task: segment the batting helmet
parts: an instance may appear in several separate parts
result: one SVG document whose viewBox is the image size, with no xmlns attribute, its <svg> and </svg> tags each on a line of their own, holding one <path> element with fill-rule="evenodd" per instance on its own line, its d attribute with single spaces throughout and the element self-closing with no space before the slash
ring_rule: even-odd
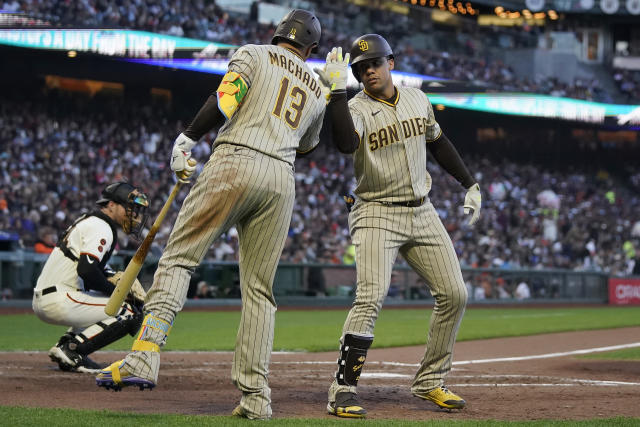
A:
<svg viewBox="0 0 640 427">
<path fill-rule="evenodd" d="M 321 27 L 319 21 L 313 13 L 300 9 L 295 9 L 282 18 L 275 31 L 272 40 L 272 44 L 276 44 L 280 41 L 286 41 L 303 49 L 312 46 L 312 52 L 317 52 L 321 33 Z"/>
<path fill-rule="evenodd" d="M 381 36 L 377 34 L 365 34 L 354 41 L 350 51 L 352 72 L 357 80 L 360 81 L 357 64 L 360 62 L 370 59 L 385 57 L 386 58 L 393 58 L 393 53 L 391 48 L 387 41 Z"/>
</svg>

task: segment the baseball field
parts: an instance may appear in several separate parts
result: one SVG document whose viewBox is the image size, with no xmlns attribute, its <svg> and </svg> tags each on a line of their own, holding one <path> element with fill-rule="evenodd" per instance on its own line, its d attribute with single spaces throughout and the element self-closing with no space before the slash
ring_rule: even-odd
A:
<svg viewBox="0 0 640 427">
<path fill-rule="evenodd" d="M 423 353 L 430 308 L 383 309 L 376 327 L 376 337 L 360 380 L 359 393 L 369 414 L 366 425 L 492 425 L 640 425 L 640 307 L 591 306 L 539 308 L 469 308 L 462 323 L 454 355 L 454 368 L 447 379 L 447 385 L 467 400 L 467 407 L 459 411 L 443 411 L 432 404 L 412 397 L 408 388 Z M 243 425 L 250 421 L 228 417 L 240 397 L 230 379 L 231 360 L 240 311 L 186 311 L 179 314 L 164 351 L 158 387 L 151 391 L 128 389 L 115 393 L 96 388 L 93 375 L 61 372 L 45 354 L 65 329 L 40 322 L 29 310 L 0 309 L 0 418 L 5 425 Z M 334 371 L 340 331 L 347 310 L 283 310 L 278 311 L 270 377 L 274 415 L 271 425 L 334 425 L 363 421 L 338 419 L 326 414 L 326 392 Z M 133 338 L 127 338 L 94 355 L 98 362 L 111 362 L 123 357 Z"/>
</svg>

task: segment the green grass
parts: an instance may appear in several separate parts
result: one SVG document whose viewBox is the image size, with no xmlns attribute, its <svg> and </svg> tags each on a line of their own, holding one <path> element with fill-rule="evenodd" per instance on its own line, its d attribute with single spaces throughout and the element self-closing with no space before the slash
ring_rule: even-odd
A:
<svg viewBox="0 0 640 427">
<path fill-rule="evenodd" d="M 557 308 L 472 308 L 467 310 L 460 329 L 458 341 L 513 336 L 520 336 L 556 332 L 614 328 L 640 325 L 640 307 L 604 307 Z M 332 351 L 337 349 L 343 323 L 347 314 L 346 310 L 279 311 L 277 315 L 274 350 Z M 179 314 L 175 322 L 165 350 L 233 350 L 240 317 L 239 311 L 187 311 Z M 66 331 L 64 327 L 46 324 L 32 314 L 0 315 L 0 351 L 46 350 Z M 382 310 L 376 326 L 374 348 L 425 344 L 430 312 L 426 309 L 403 309 L 387 308 Z M 129 350 L 133 338 L 128 337 L 110 345 L 109 350 Z"/>
<path fill-rule="evenodd" d="M 601 353 L 595 353 L 581 356 L 582 358 L 591 359 L 619 360 L 640 361 L 640 347 L 626 349 L 614 351 Z"/>
<path fill-rule="evenodd" d="M 160 425 L 169 427 L 196 426 L 240 426 L 255 425 L 255 422 L 228 416 L 209 416 L 119 413 L 106 411 L 91 411 L 64 409 L 27 408 L 17 407 L 0 407 L 0 417 L 4 425 L 17 426 L 23 426 L 74 427 L 104 427 L 156 426 Z M 637 418 L 625 418 L 621 417 L 583 421 L 564 421 L 542 420 L 519 422 L 513 422 L 489 420 L 475 421 L 442 420 L 418 421 L 392 420 L 346 420 L 332 419 L 328 417 L 324 419 L 272 419 L 267 425 L 288 426 L 296 427 L 303 426 L 342 426 L 354 424 L 372 426 L 422 426 L 426 425 L 439 427 L 452 426 L 462 427 L 527 426 L 558 426 L 565 427 L 578 426 L 597 427 L 605 425 L 619 427 L 638 426 L 640 422 Z"/>
</svg>

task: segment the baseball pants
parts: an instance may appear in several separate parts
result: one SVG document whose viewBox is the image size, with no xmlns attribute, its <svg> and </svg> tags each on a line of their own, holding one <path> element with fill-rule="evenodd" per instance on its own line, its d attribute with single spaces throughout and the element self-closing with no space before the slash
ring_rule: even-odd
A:
<svg viewBox="0 0 640 427">
<path fill-rule="evenodd" d="M 241 321 L 237 335 L 232 368 L 232 381 L 244 393 L 240 404 L 248 415 L 258 418 L 271 417 L 270 394 L 267 379 L 272 347 L 276 306 L 272 289 L 276 269 L 288 233 L 295 195 L 293 168 L 289 164 L 247 148 L 225 144 L 215 149 L 183 204 L 154 277 L 154 282 L 145 300 L 145 311 L 171 324 L 185 302 L 191 276 L 194 270 L 201 262 L 214 240 L 235 225 L 238 231 L 240 284 L 242 299 Z M 160 353 L 151 351 L 137 351 L 129 354 L 125 360 L 128 372 L 157 383 L 160 361 Z M 156 333 L 144 339 L 163 346 L 166 336 Z"/>
<path fill-rule="evenodd" d="M 343 328 L 343 336 L 348 333 L 373 336 L 374 327 L 390 284 L 392 269 L 399 252 L 426 283 L 435 299 L 435 306 L 430 320 L 425 353 L 411 387 L 413 393 L 428 391 L 441 385 L 445 376 L 451 369 L 453 347 L 467 301 L 467 292 L 454 248 L 449 236 L 432 204 L 427 200 L 422 206 L 415 208 L 397 206 L 359 200 L 354 206 L 349 217 L 350 230 L 356 251 L 357 281 L 356 297 Z M 336 393 L 345 391 L 356 392 L 356 387 L 340 386 L 335 379 L 329 390 L 329 401 L 334 401 Z"/>
</svg>

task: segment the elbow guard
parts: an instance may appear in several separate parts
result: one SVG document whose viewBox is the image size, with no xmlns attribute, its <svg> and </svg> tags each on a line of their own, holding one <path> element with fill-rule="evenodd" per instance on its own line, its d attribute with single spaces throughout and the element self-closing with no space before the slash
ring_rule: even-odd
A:
<svg viewBox="0 0 640 427">
<path fill-rule="evenodd" d="M 225 75 L 216 91 L 218 102 L 218 107 L 227 120 L 231 118 L 241 104 L 248 90 L 248 87 L 246 83 L 239 73 L 229 71 Z"/>
</svg>

